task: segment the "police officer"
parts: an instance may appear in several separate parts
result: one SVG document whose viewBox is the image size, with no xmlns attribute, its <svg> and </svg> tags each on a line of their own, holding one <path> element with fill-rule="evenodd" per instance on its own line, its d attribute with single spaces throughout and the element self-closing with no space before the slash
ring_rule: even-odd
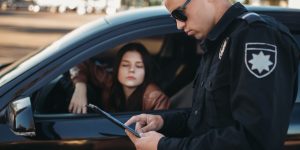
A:
<svg viewBox="0 0 300 150">
<path fill-rule="evenodd" d="M 125 123 L 128 125 L 136 122 L 136 130 L 141 133 L 142 138 L 137 138 L 129 132 L 125 131 L 138 149 L 154 149 L 167 150 L 182 149 L 191 150 L 195 149 L 204 150 L 230 150 L 234 149 L 241 150 L 278 150 L 283 148 L 283 143 L 287 132 L 291 110 L 297 94 L 297 70 L 299 54 L 299 48 L 286 27 L 269 17 L 250 12 L 239 3 L 232 4 L 227 0 L 165 0 L 165 6 L 176 20 L 178 29 L 184 30 L 189 35 L 203 41 L 202 47 L 205 51 L 194 82 L 194 88 L 193 105 L 191 111 L 187 112 L 156 115 L 142 114 L 131 118 Z"/>
</svg>

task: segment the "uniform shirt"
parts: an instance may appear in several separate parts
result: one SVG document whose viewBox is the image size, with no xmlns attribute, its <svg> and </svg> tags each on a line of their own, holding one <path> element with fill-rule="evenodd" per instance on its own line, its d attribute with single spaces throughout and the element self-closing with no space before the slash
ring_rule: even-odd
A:
<svg viewBox="0 0 300 150">
<path fill-rule="evenodd" d="M 297 85 L 297 73 L 299 53 L 299 49 L 296 43 L 286 28 L 269 17 L 250 13 L 240 3 L 236 3 L 228 9 L 220 20 L 207 36 L 202 45 L 205 52 L 202 58 L 194 83 L 193 104 L 190 112 L 171 113 L 162 115 L 164 121 L 164 125 L 161 132 L 167 136 L 160 139 L 158 146 L 158 150 L 172 150 L 176 149 L 197 150 L 276 150 L 282 149 L 289 122 L 289 117 L 296 97 Z"/>
</svg>

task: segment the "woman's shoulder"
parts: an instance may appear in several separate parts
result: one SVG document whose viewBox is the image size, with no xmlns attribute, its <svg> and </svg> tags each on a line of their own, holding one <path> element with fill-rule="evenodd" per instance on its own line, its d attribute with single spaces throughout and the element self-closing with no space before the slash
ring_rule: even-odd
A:
<svg viewBox="0 0 300 150">
<path fill-rule="evenodd" d="M 147 86 L 144 94 L 143 103 L 143 110 L 155 110 L 164 109 L 168 109 L 169 105 L 169 100 L 168 96 L 164 94 L 164 93 L 156 84 L 152 83 Z"/>
<path fill-rule="evenodd" d="M 150 85 L 149 83 L 145 90 L 144 96 L 150 96 L 156 93 L 159 94 L 164 94 L 162 90 L 155 84 L 154 83 L 150 83 Z"/>
</svg>

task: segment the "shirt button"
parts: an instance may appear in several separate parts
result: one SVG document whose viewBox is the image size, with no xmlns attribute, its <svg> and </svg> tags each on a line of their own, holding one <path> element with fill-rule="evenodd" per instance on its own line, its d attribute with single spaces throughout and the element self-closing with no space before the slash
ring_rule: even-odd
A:
<svg viewBox="0 0 300 150">
<path fill-rule="evenodd" d="M 204 85 L 204 81 L 201 82 L 201 87 L 205 86 Z"/>
<path fill-rule="evenodd" d="M 197 115 L 198 114 L 198 110 L 194 111 L 194 114 Z"/>
</svg>

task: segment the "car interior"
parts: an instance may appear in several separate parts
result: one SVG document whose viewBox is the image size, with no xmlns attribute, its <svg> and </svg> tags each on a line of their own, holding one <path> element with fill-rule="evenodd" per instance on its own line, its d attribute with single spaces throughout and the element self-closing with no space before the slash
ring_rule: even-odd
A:
<svg viewBox="0 0 300 150">
<path fill-rule="evenodd" d="M 192 84 L 197 67 L 200 62 L 200 59 L 202 52 L 198 42 L 194 39 L 189 37 L 182 33 L 174 33 L 171 34 L 140 38 L 129 42 L 138 42 L 143 44 L 149 51 L 149 52 L 153 57 L 159 69 L 157 72 L 157 85 L 169 96 L 171 104 L 169 109 L 186 108 L 192 107 Z M 69 72 L 66 72 L 59 76 L 48 84 L 33 94 L 33 109 L 35 114 L 53 114 L 68 113 L 68 106 L 74 89 L 73 84 L 70 78 Z M 100 54 L 96 54 L 92 57 L 86 59 L 90 59 L 97 64 L 104 65 L 108 71 L 112 71 L 112 67 L 114 58 L 119 48 L 127 43 L 123 43 Z M 88 84 L 88 100 L 91 101 L 97 105 L 100 105 L 95 97 L 99 97 L 97 94 L 99 89 L 96 88 L 92 85 Z M 300 41 L 300 36 L 293 34 L 298 42 Z M 297 102 L 300 100 L 297 97 Z"/>
<path fill-rule="evenodd" d="M 149 51 L 158 66 L 157 75 L 157 84 L 169 97 L 171 102 L 170 109 L 183 108 L 191 107 L 192 99 L 192 82 L 198 65 L 200 61 L 200 57 L 202 52 L 198 45 L 197 41 L 195 39 L 188 37 L 182 33 L 177 33 L 171 34 L 150 37 L 146 37 L 132 41 L 142 43 Z M 74 88 L 71 80 L 69 72 L 66 72 L 59 76 L 48 84 L 33 94 L 33 109 L 35 114 L 47 114 L 68 113 L 68 105 L 72 96 Z M 113 59 L 117 52 L 124 43 L 99 54 L 95 54 L 95 56 L 88 58 L 97 64 L 105 66 L 108 71 L 112 71 Z M 88 83 L 88 100 L 91 101 L 97 105 L 102 105 L 96 102 L 100 102 L 96 98 L 99 89 Z"/>
</svg>

